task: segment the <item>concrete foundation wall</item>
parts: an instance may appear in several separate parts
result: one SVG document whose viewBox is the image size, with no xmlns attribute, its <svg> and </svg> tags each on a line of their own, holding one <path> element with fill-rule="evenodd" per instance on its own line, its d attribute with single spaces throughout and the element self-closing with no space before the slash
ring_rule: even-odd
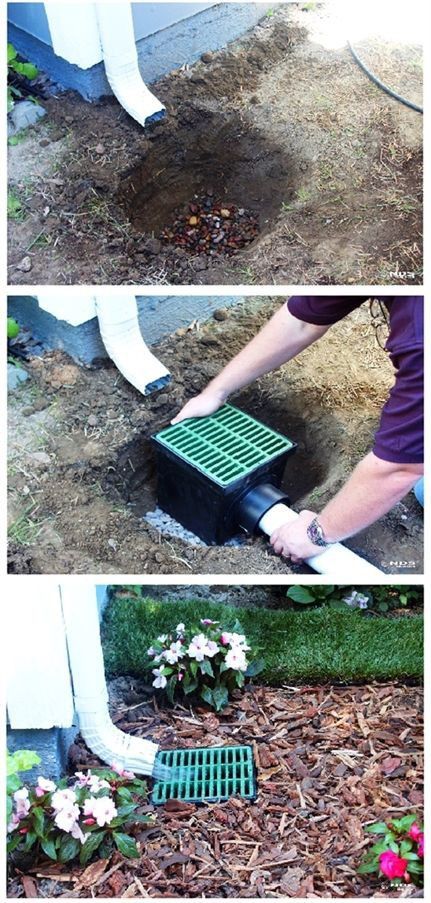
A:
<svg viewBox="0 0 431 903">
<path fill-rule="evenodd" d="M 48 730 L 24 729 L 7 729 L 7 749 L 12 753 L 19 749 L 28 749 L 37 753 L 41 759 L 41 764 L 29 771 L 22 773 L 24 783 L 29 782 L 35 782 L 39 774 L 51 780 L 57 781 L 64 776 L 67 767 L 68 751 L 71 744 L 74 740 L 78 731 L 78 727 L 65 728 L 52 728 Z"/>
<path fill-rule="evenodd" d="M 223 3 L 210 6 L 171 25 L 139 39 L 137 45 L 140 70 L 144 81 L 150 84 L 169 72 L 186 64 L 192 64 L 206 51 L 214 51 L 222 48 L 229 42 L 239 37 L 258 22 L 271 7 L 270 3 L 243 2 L 239 3 Z M 22 55 L 48 74 L 55 83 L 66 89 L 70 88 L 79 92 L 84 99 L 92 101 L 111 93 L 104 71 L 103 62 L 84 70 L 55 55 L 50 45 L 17 25 L 12 20 L 9 24 L 8 38 Z M 190 3 L 190 9 L 192 13 L 199 4 Z M 182 9 L 188 4 L 178 4 Z"/>
<path fill-rule="evenodd" d="M 97 317 L 89 320 L 76 327 L 39 308 L 36 298 L 31 296 L 19 296 L 8 298 L 8 315 L 14 317 L 21 327 L 29 329 L 33 337 L 48 350 L 55 349 L 62 349 L 79 362 L 89 364 L 98 358 L 103 358 L 107 356 L 99 331 Z M 212 296 L 141 296 L 137 298 L 140 325 L 144 339 L 150 346 L 181 327 L 187 327 L 194 319 L 207 320 L 217 308 L 230 306 L 243 300 L 239 297 L 227 296 L 218 297 Z"/>
</svg>

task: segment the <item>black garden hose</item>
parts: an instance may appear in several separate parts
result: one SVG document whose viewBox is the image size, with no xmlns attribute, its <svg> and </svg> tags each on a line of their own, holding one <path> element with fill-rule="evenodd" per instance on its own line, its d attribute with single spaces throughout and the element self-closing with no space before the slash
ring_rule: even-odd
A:
<svg viewBox="0 0 431 903">
<path fill-rule="evenodd" d="M 423 108 L 394 91 L 377 77 L 364 63 L 358 55 L 349 40 L 347 42 L 348 46 L 355 61 L 370 79 L 373 83 L 390 96 L 411 109 L 423 115 Z"/>
</svg>

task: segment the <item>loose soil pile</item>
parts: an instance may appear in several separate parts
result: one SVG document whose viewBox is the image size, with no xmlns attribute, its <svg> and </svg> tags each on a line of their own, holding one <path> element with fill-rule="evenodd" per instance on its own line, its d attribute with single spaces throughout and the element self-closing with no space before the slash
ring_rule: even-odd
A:
<svg viewBox="0 0 431 903">
<path fill-rule="evenodd" d="M 139 860 L 126 861 L 117 853 L 109 860 L 98 861 L 85 869 L 48 863 L 32 868 L 24 878 L 18 874 L 10 881 L 9 896 L 26 896 L 109 897 L 365 897 L 421 896 L 412 885 L 396 890 L 373 876 L 357 876 L 357 868 L 371 839 L 362 831 L 365 824 L 412 812 L 422 813 L 423 800 L 422 690 L 416 687 L 377 685 L 342 688 L 333 686 L 274 689 L 256 686 L 235 700 L 218 716 L 203 707 L 192 709 L 160 707 L 146 686 L 123 677 L 111 684 L 113 719 L 118 728 L 139 737 L 150 738 L 165 748 L 224 745 L 229 742 L 253 745 L 258 777 L 258 796 L 254 802 L 233 798 L 224 803 L 202 806 L 172 801 L 164 807 L 145 807 L 157 814 L 157 824 L 137 834 L 142 854 Z M 92 767 L 99 763 L 79 739 L 71 748 L 71 770 Z"/>
<path fill-rule="evenodd" d="M 180 68 L 153 86 L 168 110 L 165 120 L 142 129 L 111 99 L 90 106 L 71 92 L 51 97 L 46 103 L 48 117 L 10 149 L 10 188 L 23 207 L 10 224 L 10 283 L 115 284 L 240 284 L 252 282 L 263 284 L 417 284 L 421 283 L 422 117 L 400 105 L 373 86 L 352 59 L 344 40 L 339 48 L 328 47 L 328 41 L 340 29 L 339 8 L 330 1 L 310 9 L 308 4 L 283 4 L 244 37 L 218 52 L 205 54 L 197 64 Z M 232 258 L 203 254 L 159 240 L 175 219 L 174 211 L 211 189 L 222 203 L 253 212 L 259 233 Z M 419 102 L 422 86 L 420 47 L 372 35 L 357 48 L 371 67 L 395 89 Z"/>
<path fill-rule="evenodd" d="M 265 538 L 253 538 L 240 547 L 195 547 L 179 539 L 164 538 L 142 518 L 156 507 L 156 478 L 151 436 L 165 426 L 188 398 L 197 393 L 258 330 L 280 304 L 281 299 L 249 299 L 232 309 L 219 311 L 216 319 L 204 324 L 196 323 L 161 342 L 154 351 L 173 373 L 170 386 L 145 398 L 136 392 L 113 367 L 79 368 L 62 352 L 51 352 L 29 363 L 33 384 L 9 397 L 9 471 L 10 573 L 218 574 L 269 574 L 308 573 L 307 567 L 294 567 L 275 556 Z M 323 339 L 285 367 L 235 395 L 233 403 L 298 442 L 298 451 L 288 460 L 283 483 L 295 507 L 320 510 L 344 482 L 354 466 L 370 448 L 382 406 L 393 381 L 392 365 L 376 341 L 365 305 L 331 329 Z M 389 573 L 422 573 L 423 520 L 420 506 L 411 494 L 377 523 L 350 540 L 347 544 Z"/>
</svg>

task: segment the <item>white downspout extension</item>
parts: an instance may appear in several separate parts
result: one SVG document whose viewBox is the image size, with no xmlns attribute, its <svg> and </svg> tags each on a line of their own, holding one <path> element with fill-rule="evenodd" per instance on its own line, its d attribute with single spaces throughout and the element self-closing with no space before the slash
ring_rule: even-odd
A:
<svg viewBox="0 0 431 903">
<path fill-rule="evenodd" d="M 66 631 L 69 660 L 72 678 L 75 708 L 79 721 L 79 727 L 84 740 L 92 752 L 110 766 L 114 763 L 122 769 L 136 773 L 163 778 L 163 769 L 155 761 L 158 745 L 149 741 L 129 735 L 115 727 L 110 717 L 108 707 L 108 693 L 106 685 L 95 587 L 67 586 L 63 584 L 60 589 L 62 608 Z"/>
<path fill-rule="evenodd" d="M 96 313 L 98 318 L 100 334 L 108 354 L 125 378 L 144 395 L 161 388 L 169 382 L 170 378 L 169 372 L 165 367 L 151 352 L 143 339 L 139 324 L 136 297 L 120 295 L 108 297 L 95 296 Z"/>
<path fill-rule="evenodd" d="M 106 75 L 113 92 L 122 106 L 140 125 L 145 126 L 147 120 L 161 119 L 165 114 L 165 108 L 144 83 L 139 70 L 132 15 L 131 4 L 126 2 L 114 3 L 102 2 L 95 5 Z"/>
<path fill-rule="evenodd" d="M 319 554 L 306 560 L 306 563 L 318 573 L 328 575 L 342 583 L 360 579 L 367 580 L 382 576 L 383 572 L 340 543 L 334 543 Z M 259 528 L 269 536 L 279 527 L 297 520 L 298 514 L 284 504 L 280 503 L 269 509 L 259 522 Z"/>
</svg>

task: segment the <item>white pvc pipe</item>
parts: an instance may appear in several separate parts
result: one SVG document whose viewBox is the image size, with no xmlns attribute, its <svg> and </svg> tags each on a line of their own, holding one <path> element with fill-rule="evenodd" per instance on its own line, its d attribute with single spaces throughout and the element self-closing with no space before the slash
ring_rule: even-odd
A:
<svg viewBox="0 0 431 903">
<path fill-rule="evenodd" d="M 372 579 L 381 576 L 383 572 L 340 543 L 334 543 L 317 555 L 306 559 L 306 563 L 318 573 L 329 575 L 341 582 L 362 579 Z M 280 503 L 271 507 L 261 519 L 258 525 L 261 530 L 269 536 L 278 528 L 296 520 L 299 515 L 284 504 Z"/>
<path fill-rule="evenodd" d="M 158 119 L 163 117 L 165 108 L 144 83 L 139 70 L 132 15 L 131 4 L 126 2 L 114 3 L 103 2 L 95 4 L 106 75 L 113 92 L 124 109 L 139 123 L 144 127 L 148 119 Z"/>
<path fill-rule="evenodd" d="M 82 736 L 89 748 L 103 761 L 109 765 L 116 764 L 122 769 L 140 774 L 162 777 L 161 769 L 155 760 L 158 747 L 155 743 L 129 735 L 115 727 L 110 717 L 108 707 L 108 693 L 106 685 L 95 587 L 74 586 L 62 584 L 61 589 L 61 598 L 73 687 L 75 709 L 79 719 L 79 725 Z"/>
<path fill-rule="evenodd" d="M 95 301 L 100 333 L 107 352 L 125 378 L 139 391 L 145 395 L 166 385 L 170 378 L 169 370 L 154 356 L 145 343 L 141 331 L 138 319 L 138 310 L 135 295 L 128 296 L 120 295 L 107 298 L 96 297 Z"/>
</svg>

